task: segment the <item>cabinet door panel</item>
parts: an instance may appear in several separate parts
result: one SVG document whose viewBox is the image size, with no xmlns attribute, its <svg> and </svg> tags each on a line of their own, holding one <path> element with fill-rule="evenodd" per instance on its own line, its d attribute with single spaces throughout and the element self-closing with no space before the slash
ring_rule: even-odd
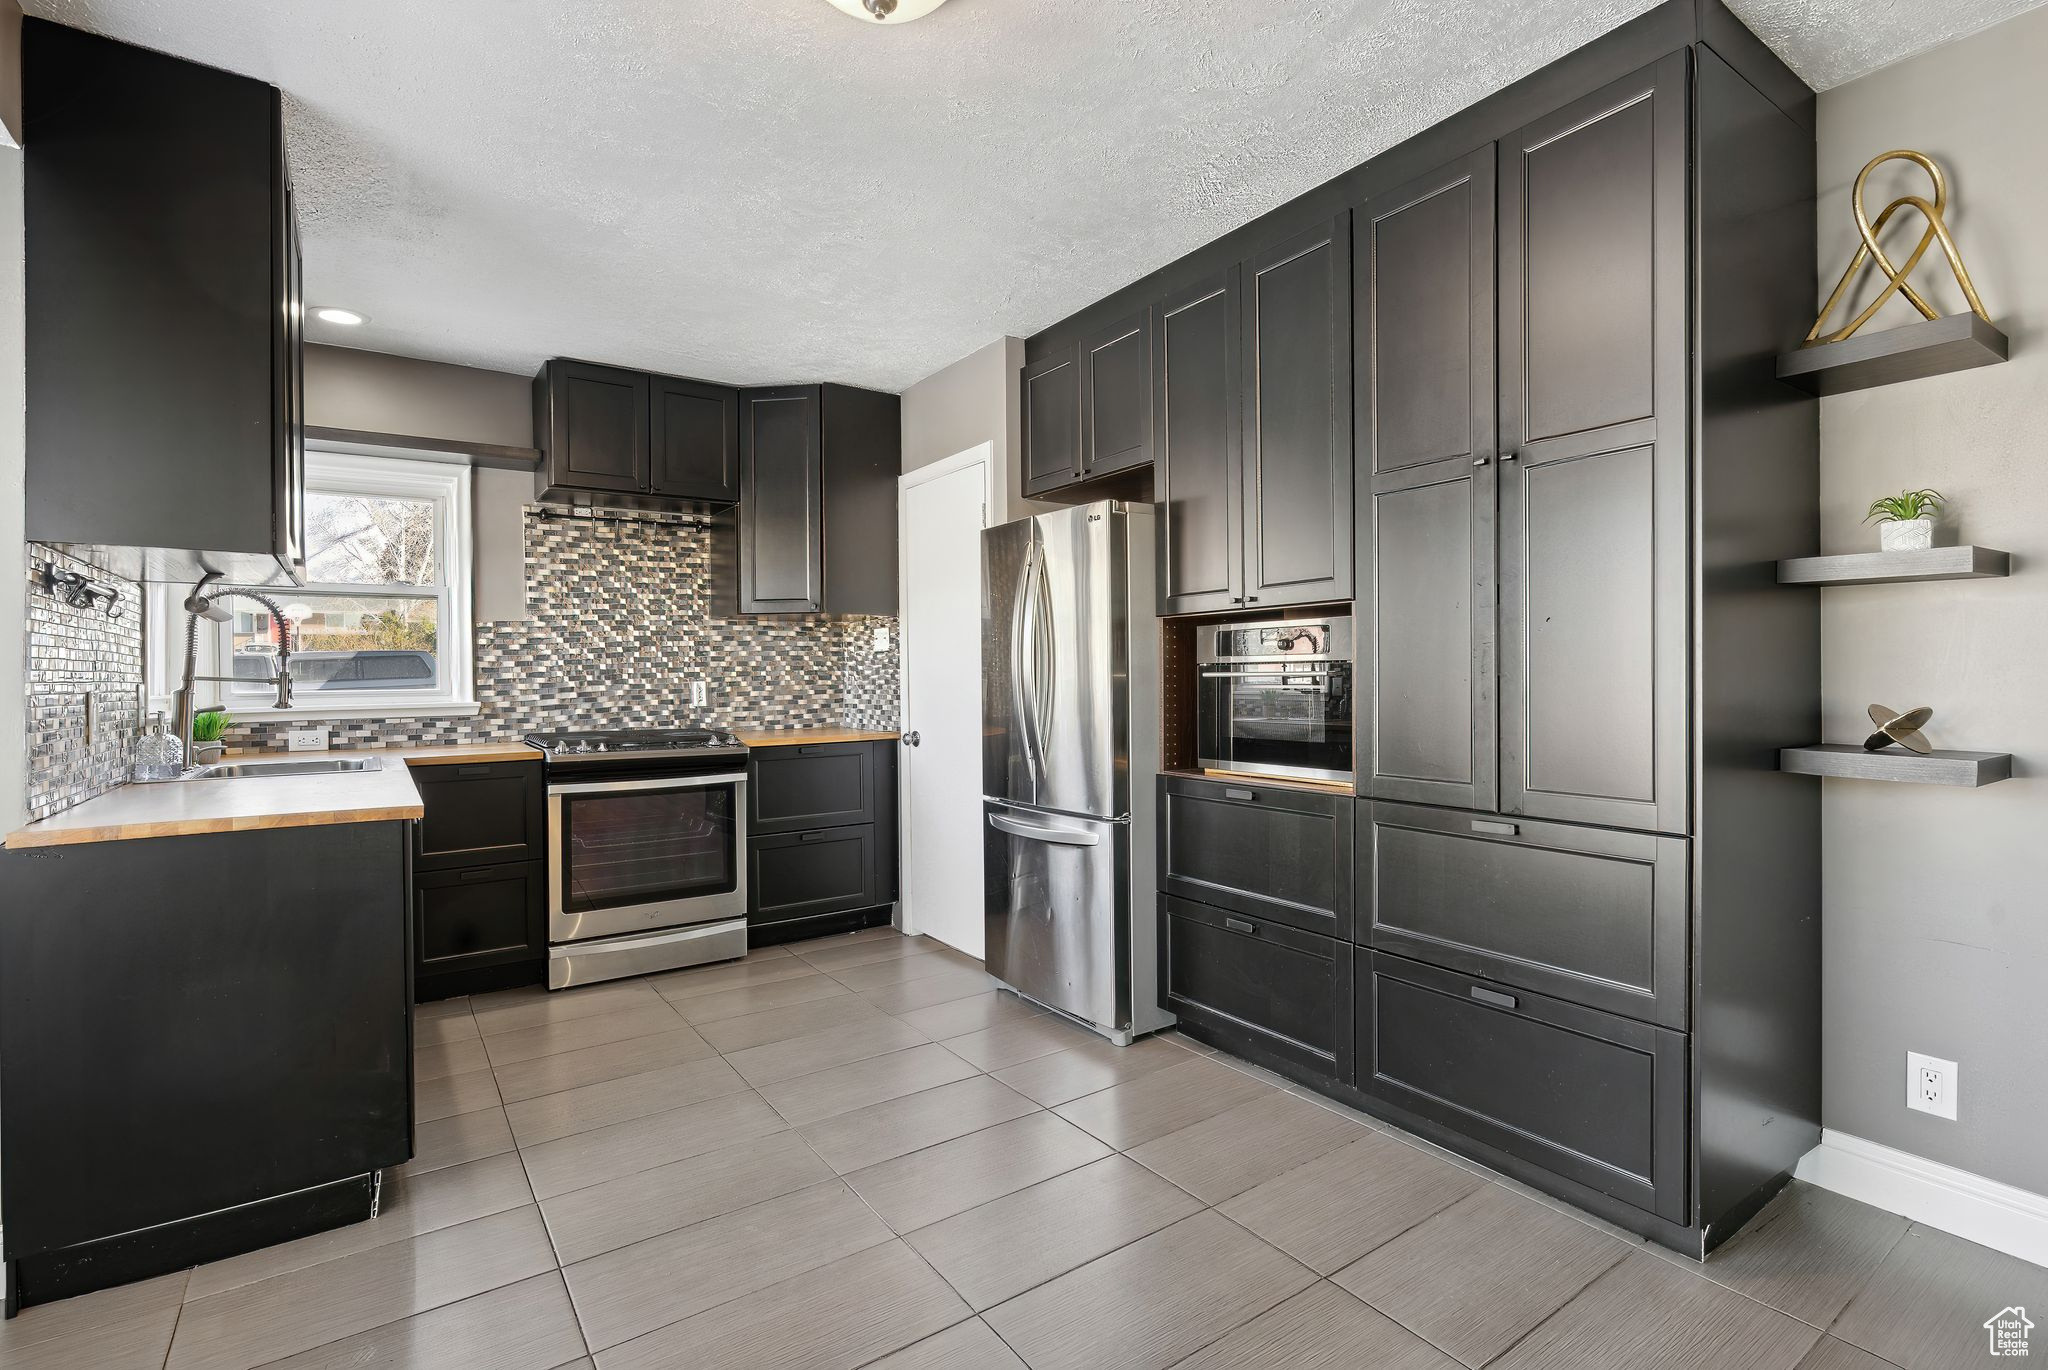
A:
<svg viewBox="0 0 2048 1370">
<path fill-rule="evenodd" d="M 1603 1014 L 1377 952 L 1357 953 L 1356 1072 L 1360 1090 L 1674 1222 L 1686 1222 L 1687 1099 L 1685 1034 Z"/>
<path fill-rule="evenodd" d="M 1023 495 L 1042 493 L 1075 480 L 1081 473 L 1079 368 L 1074 347 L 1026 365 L 1021 378 L 1024 458 L 1021 473 Z"/>
<path fill-rule="evenodd" d="M 1293 1064 L 1314 1076 L 1351 1081 L 1352 949 L 1347 943 L 1227 912 L 1198 902 L 1160 894 L 1159 901 L 1162 1006 L 1185 1020 Z"/>
<path fill-rule="evenodd" d="M 1082 442 L 1081 465 L 1088 476 L 1107 474 L 1152 463 L 1151 324 L 1149 309 L 1106 329 L 1083 343 L 1080 352 Z"/>
<path fill-rule="evenodd" d="M 1245 357 L 1244 542 L 1246 602 L 1269 606 L 1349 599 L 1352 585 L 1352 530 L 1350 217 L 1348 213 L 1255 257 L 1243 268 Z"/>
<path fill-rule="evenodd" d="M 740 613 L 817 613 L 822 606 L 821 423 L 818 389 L 812 386 L 746 392 L 742 397 L 741 450 L 742 501 L 739 522 Z"/>
<path fill-rule="evenodd" d="M 1352 800 L 1342 795 L 1181 776 L 1162 776 L 1159 781 L 1158 872 L 1163 891 L 1339 939 L 1350 937 Z"/>
<path fill-rule="evenodd" d="M 1159 612 L 1163 615 L 1215 612 L 1242 602 L 1242 486 L 1239 357 L 1239 272 L 1235 268 L 1166 300 L 1159 309 L 1154 364 L 1156 487 L 1162 507 L 1159 522 Z"/>
<path fill-rule="evenodd" d="M 552 484 L 565 487 L 613 491 L 640 491 L 646 487 L 648 464 L 648 377 L 641 373 L 571 361 L 556 363 L 558 374 L 553 377 L 555 415 L 548 456 Z"/>
<path fill-rule="evenodd" d="M 539 760 L 417 766 L 410 772 L 421 797 L 424 815 L 414 826 L 414 869 L 421 872 L 545 858 L 545 789 Z"/>
<path fill-rule="evenodd" d="M 423 976 L 546 957 L 545 902 L 546 870 L 542 861 L 423 873 L 415 882 L 417 973 Z"/>
<path fill-rule="evenodd" d="M 1679 53 L 1521 130 L 1503 145 L 1501 172 L 1501 807 L 1509 812 L 1666 832 L 1686 831 L 1687 553 L 1686 53 Z"/>
<path fill-rule="evenodd" d="M 752 838 L 748 845 L 748 882 L 749 922 L 758 924 L 781 922 L 859 909 L 878 903 L 874 886 L 874 830 L 866 825 Z"/>
<path fill-rule="evenodd" d="M 738 500 L 738 394 L 732 389 L 684 379 L 656 378 L 652 383 L 650 444 L 651 462 L 649 487 L 652 494 L 716 503 L 729 503 Z"/>
<path fill-rule="evenodd" d="M 864 742 L 755 748 L 750 755 L 750 831 L 757 834 L 875 823 L 878 800 L 875 770 L 876 748 Z"/>
</svg>

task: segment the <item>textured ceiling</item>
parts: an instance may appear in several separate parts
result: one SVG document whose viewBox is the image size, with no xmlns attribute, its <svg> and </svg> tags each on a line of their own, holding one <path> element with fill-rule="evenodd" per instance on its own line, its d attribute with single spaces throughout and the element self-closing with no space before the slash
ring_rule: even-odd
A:
<svg viewBox="0 0 2048 1370">
<path fill-rule="evenodd" d="M 895 391 L 1003 334 L 1026 335 L 1366 158 L 1647 9 L 1655 0 L 959 0 L 900 29 L 865 25 L 816 0 L 30 0 L 30 12 L 259 77 L 282 87 L 305 237 L 309 299 L 371 315 L 359 330 L 312 324 L 313 339 L 525 373 L 549 355 L 575 355 L 739 383 L 838 379 Z M 2039 4 L 2042 0 L 1732 0 L 1732 8 L 1819 89 Z"/>
</svg>

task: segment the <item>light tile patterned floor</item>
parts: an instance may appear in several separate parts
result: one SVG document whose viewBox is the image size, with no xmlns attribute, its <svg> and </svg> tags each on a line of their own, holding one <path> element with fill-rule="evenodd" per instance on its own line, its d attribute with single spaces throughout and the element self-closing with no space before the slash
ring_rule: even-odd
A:
<svg viewBox="0 0 2048 1370">
<path fill-rule="evenodd" d="M 418 1012 L 418 1157 L 388 1182 L 379 1219 L 163 1278 L 31 1310 L 0 1328 L 0 1365 L 10 1370 L 293 1366 L 517 1370 L 752 1367 L 955 1368 L 1369 1366 L 1399 1370 L 1755 1367 L 1759 1370 L 1935 1370 L 1986 1364 L 1981 1320 L 2012 1303 L 2048 1310 L 2048 1271 L 1797 1183 L 1702 1269 L 1504 1178 L 1172 1034 L 1121 1051 L 994 988 L 977 964 L 934 943 L 878 930 L 753 953 L 745 961 L 552 995 L 528 989 L 422 1006 Z"/>
</svg>

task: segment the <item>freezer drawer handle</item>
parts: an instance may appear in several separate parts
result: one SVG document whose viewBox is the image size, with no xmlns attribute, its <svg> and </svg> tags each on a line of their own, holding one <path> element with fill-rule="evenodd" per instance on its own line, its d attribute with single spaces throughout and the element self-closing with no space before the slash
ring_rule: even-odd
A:
<svg viewBox="0 0 2048 1370">
<path fill-rule="evenodd" d="M 1237 932 L 1250 935 L 1257 935 L 1258 929 L 1255 924 L 1241 919 L 1226 917 L 1225 924 L 1227 929 Z"/>
<path fill-rule="evenodd" d="M 1513 823 L 1479 820 L 1473 820 L 1470 825 L 1472 831 L 1476 833 L 1512 836 L 1517 835 L 1519 831 L 1518 825 Z"/>
<path fill-rule="evenodd" d="M 832 839 L 836 834 L 832 831 L 809 831 L 798 834 L 799 842 L 808 842 Z"/>
<path fill-rule="evenodd" d="M 1252 790 L 1235 788 L 1226 788 L 1223 796 L 1227 799 L 1252 802 L 1256 802 L 1257 795 Z"/>
<path fill-rule="evenodd" d="M 1056 844 L 1079 846 L 1097 846 L 1101 840 L 1098 834 L 1082 830 L 1044 826 L 1020 822 L 1004 815 L 991 813 L 989 817 L 990 824 L 999 830 L 1014 836 Z"/>
<path fill-rule="evenodd" d="M 1482 1003 L 1501 1008 L 1514 1009 L 1518 1007 L 1518 1001 L 1515 996 L 1494 991 L 1477 986 L 1473 986 L 1468 988 L 1470 997 Z"/>
</svg>

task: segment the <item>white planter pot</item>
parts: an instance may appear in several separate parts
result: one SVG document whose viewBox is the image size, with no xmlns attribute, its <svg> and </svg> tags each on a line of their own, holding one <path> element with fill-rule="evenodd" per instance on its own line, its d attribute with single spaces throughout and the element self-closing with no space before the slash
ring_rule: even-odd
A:
<svg viewBox="0 0 2048 1370">
<path fill-rule="evenodd" d="M 1925 516 L 1912 520 L 1882 522 L 1879 527 L 1881 549 L 1885 551 L 1920 550 L 1931 548 L 1933 544 L 1934 519 Z"/>
</svg>

